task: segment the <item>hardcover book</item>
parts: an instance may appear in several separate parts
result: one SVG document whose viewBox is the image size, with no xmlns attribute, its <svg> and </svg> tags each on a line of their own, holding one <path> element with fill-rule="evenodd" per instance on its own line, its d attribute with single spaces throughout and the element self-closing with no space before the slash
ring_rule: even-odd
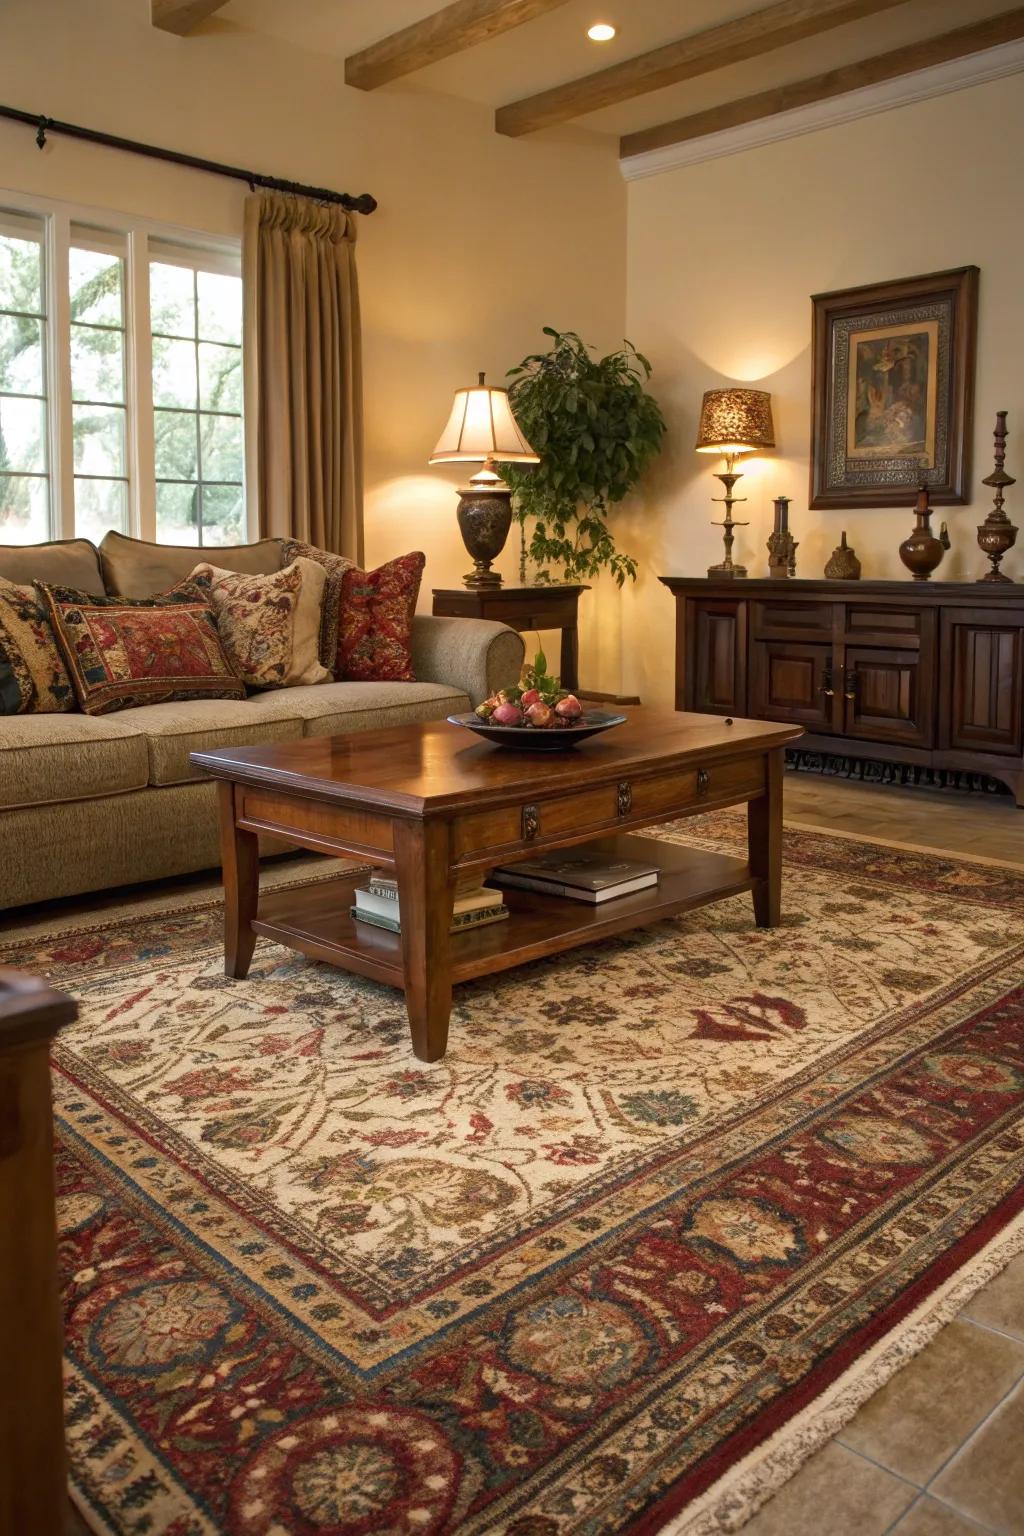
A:
<svg viewBox="0 0 1024 1536">
<path fill-rule="evenodd" d="M 588 852 L 583 848 L 569 854 L 553 853 L 520 863 L 497 867 L 490 877 L 499 885 L 535 890 L 592 903 L 597 903 L 656 885 L 659 874 L 658 867 L 633 861 L 609 859 L 603 850 Z"/>
<path fill-rule="evenodd" d="M 450 932 L 457 933 L 501 921 L 509 917 L 509 908 L 502 906 L 453 915 Z M 353 905 L 350 910 L 350 914 L 355 920 L 396 933 L 401 933 L 400 920 L 394 908 L 390 914 L 372 911 Z"/>
</svg>

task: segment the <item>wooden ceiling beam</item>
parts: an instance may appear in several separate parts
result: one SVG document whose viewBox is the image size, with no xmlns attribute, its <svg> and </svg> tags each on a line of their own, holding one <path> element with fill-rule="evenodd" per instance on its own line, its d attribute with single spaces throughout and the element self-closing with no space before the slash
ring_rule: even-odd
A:
<svg viewBox="0 0 1024 1536">
<path fill-rule="evenodd" d="M 508 136 L 519 136 L 567 121 L 767 52 L 903 4 L 906 0 L 777 0 L 773 4 L 562 85 L 497 109 L 495 130 Z"/>
<path fill-rule="evenodd" d="M 494 38 L 560 7 L 567 0 L 455 0 L 440 10 L 345 59 L 345 79 L 347 84 L 363 90 L 373 90 L 398 78 Z"/>
<path fill-rule="evenodd" d="M 669 122 L 622 136 L 619 155 L 626 157 L 682 143 L 773 116 L 979 52 L 1024 37 L 1024 7 L 1017 7 L 1009 12 L 793 83 L 745 97 Z"/>
<path fill-rule="evenodd" d="M 197 25 L 223 7 L 228 0 L 151 0 L 151 22 L 154 27 L 181 36 L 187 35 Z"/>
</svg>

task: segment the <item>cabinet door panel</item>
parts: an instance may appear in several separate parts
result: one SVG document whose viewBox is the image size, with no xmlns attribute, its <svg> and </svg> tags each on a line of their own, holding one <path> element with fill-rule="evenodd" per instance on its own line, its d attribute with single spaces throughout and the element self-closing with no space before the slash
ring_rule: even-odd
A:
<svg viewBox="0 0 1024 1536">
<path fill-rule="evenodd" d="M 799 723 L 819 731 L 833 732 L 832 651 L 831 645 L 814 645 L 785 641 L 757 641 L 752 645 L 750 691 L 751 713 L 754 717 Z"/>
<path fill-rule="evenodd" d="M 934 687 L 931 650 L 922 652 L 846 647 L 843 681 L 844 707 L 844 734 L 854 738 L 931 747 L 934 740 Z"/>
<path fill-rule="evenodd" d="M 1019 756 L 1024 749 L 1024 614 L 1015 621 L 999 622 L 1002 617 L 984 613 L 947 611 L 943 616 L 943 648 L 944 670 L 950 673 L 948 719 L 945 723 L 943 744 L 952 748 Z"/>
<path fill-rule="evenodd" d="M 686 707 L 697 711 L 742 716 L 747 713 L 746 650 L 746 604 L 741 601 L 733 602 L 708 600 L 693 603 L 692 671 L 690 677 L 692 692 L 687 694 Z"/>
</svg>

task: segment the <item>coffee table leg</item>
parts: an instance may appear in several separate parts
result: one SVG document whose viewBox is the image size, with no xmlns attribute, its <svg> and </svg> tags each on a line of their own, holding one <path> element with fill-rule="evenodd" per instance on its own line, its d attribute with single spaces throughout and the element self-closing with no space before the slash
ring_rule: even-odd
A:
<svg viewBox="0 0 1024 1536">
<path fill-rule="evenodd" d="M 241 980 L 247 976 L 254 949 L 256 937 L 250 923 L 257 913 L 259 880 L 258 840 L 255 834 L 238 827 L 235 820 L 234 785 L 221 780 L 218 787 L 219 798 L 220 836 L 225 905 L 224 933 L 225 957 L 225 974 Z"/>
<path fill-rule="evenodd" d="M 779 925 L 781 913 L 782 832 L 784 749 L 779 748 L 766 754 L 766 794 L 748 802 L 748 843 L 750 868 L 755 880 L 752 892 L 756 924 L 761 927 L 773 927 Z"/>
<path fill-rule="evenodd" d="M 405 993 L 414 1055 L 422 1061 L 436 1061 L 445 1054 L 452 997 L 449 932 L 454 894 L 448 878 L 448 827 L 442 822 L 413 823 L 396 820 L 394 824 L 395 859 L 401 909 L 401 932 Z"/>
</svg>

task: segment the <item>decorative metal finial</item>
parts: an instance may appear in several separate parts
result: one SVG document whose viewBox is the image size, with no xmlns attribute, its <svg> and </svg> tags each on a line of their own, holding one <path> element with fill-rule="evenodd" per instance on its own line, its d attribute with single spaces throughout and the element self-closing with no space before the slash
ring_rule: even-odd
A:
<svg viewBox="0 0 1024 1536">
<path fill-rule="evenodd" d="M 1006 552 L 1016 543 L 1017 529 L 1010 521 L 1004 510 L 1004 489 L 1016 483 L 1015 478 L 1006 473 L 1004 468 L 1006 439 L 1008 434 L 1006 425 L 1007 411 L 997 411 L 994 433 L 994 468 L 992 473 L 981 482 L 995 490 L 993 509 L 977 529 L 978 544 L 991 563 L 991 569 L 978 579 L 983 582 L 1008 582 L 1013 580 L 998 569 Z"/>
</svg>

